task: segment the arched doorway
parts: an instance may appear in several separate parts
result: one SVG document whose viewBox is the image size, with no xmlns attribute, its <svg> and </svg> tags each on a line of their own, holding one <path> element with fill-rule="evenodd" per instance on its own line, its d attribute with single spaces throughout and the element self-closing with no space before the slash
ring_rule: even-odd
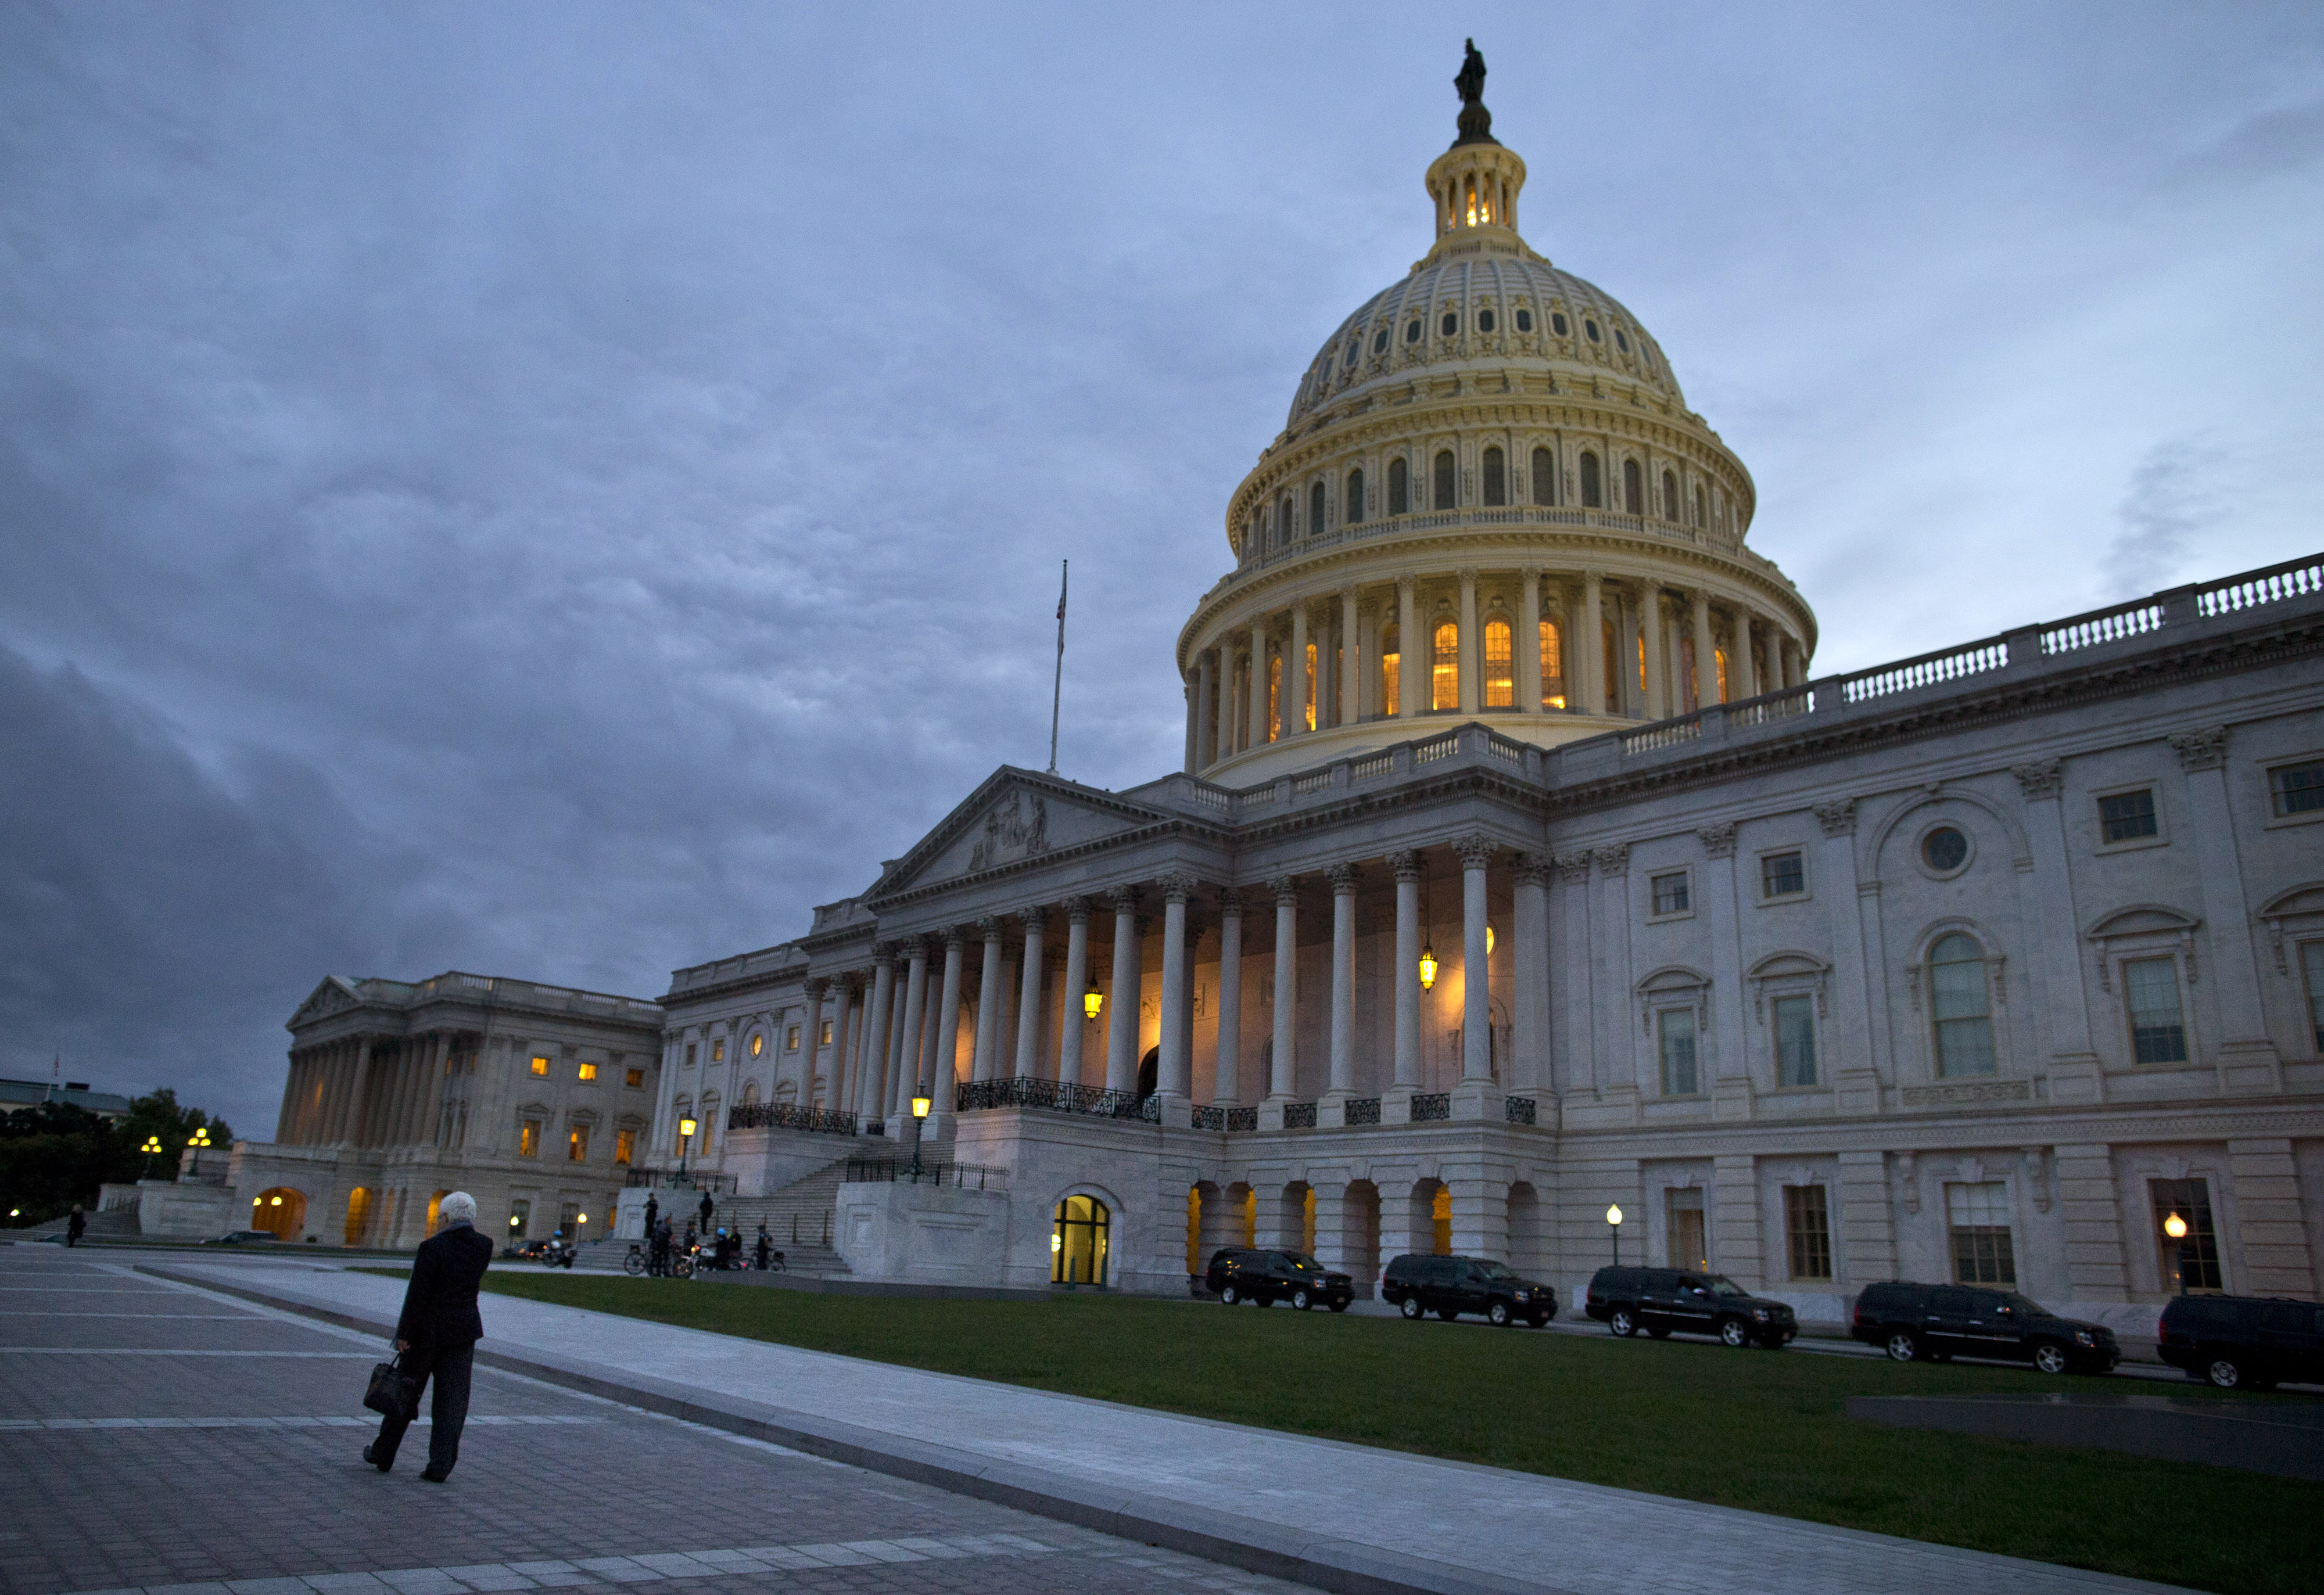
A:
<svg viewBox="0 0 2324 1595">
<path fill-rule="evenodd" d="M 1072 1286 L 1088 1284 L 1102 1288 L 1106 1285 L 1110 1247 L 1110 1213 L 1105 1203 L 1085 1194 L 1064 1197 L 1056 1209 L 1052 1240 L 1053 1282 Z"/>
<path fill-rule="evenodd" d="M 371 1207 L 372 1193 L 368 1187 L 357 1186 L 351 1190 L 348 1196 L 343 1243 L 348 1247 L 357 1247 L 363 1243 Z"/>
<path fill-rule="evenodd" d="M 1159 1055 L 1158 1046 L 1148 1051 L 1140 1064 L 1137 1079 L 1136 1094 L 1142 1101 L 1154 1095 L 1158 1086 L 1158 1062 Z"/>
<path fill-rule="evenodd" d="M 425 1238 L 434 1236 L 439 1224 L 441 1203 L 451 1192 L 447 1189 L 440 1189 L 432 1193 L 429 1200 L 427 1208 Z"/>
<path fill-rule="evenodd" d="M 295 1241 L 302 1231 L 306 1198 L 302 1193 L 290 1187 L 272 1187 L 253 1199 L 249 1228 L 269 1231 L 281 1240 Z"/>
</svg>

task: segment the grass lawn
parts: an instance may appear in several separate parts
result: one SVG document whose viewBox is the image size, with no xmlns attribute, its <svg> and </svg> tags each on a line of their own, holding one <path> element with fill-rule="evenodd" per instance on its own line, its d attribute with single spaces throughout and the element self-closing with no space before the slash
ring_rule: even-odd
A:
<svg viewBox="0 0 2324 1595">
<path fill-rule="evenodd" d="M 721 1284 L 513 1273 L 487 1276 L 495 1292 L 1038 1388 L 1567 1478 L 2222 1591 L 2324 1590 L 2318 1557 L 2324 1487 L 2254 1473 L 1866 1424 L 1844 1416 L 1849 1395 L 2070 1391 L 2161 1394 L 2154 1386 L 2098 1378 L 2049 1378 L 2017 1369 L 1921 1365 L 1729 1349 L 1711 1343 L 1586 1337 L 1093 1295 L 1021 1304 L 835 1296 Z M 2237 1402 L 2304 1398 L 2237 1394 Z"/>
</svg>

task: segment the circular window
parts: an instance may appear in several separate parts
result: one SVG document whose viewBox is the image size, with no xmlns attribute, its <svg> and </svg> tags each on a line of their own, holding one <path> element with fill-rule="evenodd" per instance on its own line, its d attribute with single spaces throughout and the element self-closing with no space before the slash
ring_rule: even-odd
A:
<svg viewBox="0 0 2324 1595">
<path fill-rule="evenodd" d="M 1533 319 L 1531 311 L 1527 309 L 1521 308 L 1515 311 L 1515 328 L 1520 333 L 1530 333 L 1533 329 Z"/>
<path fill-rule="evenodd" d="M 1384 352 L 1388 341 L 1388 331 L 1383 327 L 1376 334 L 1372 346 L 1375 355 Z"/>
<path fill-rule="evenodd" d="M 1970 849 L 1968 838 L 1964 833 L 1951 825 L 1941 825 L 1925 833 L 1921 842 L 1921 853 L 1923 862 L 1931 871 L 1940 874 L 1951 874 L 1960 871 L 1969 860 Z"/>
<path fill-rule="evenodd" d="M 1590 341 L 1596 343 L 1602 341 L 1600 329 L 1594 319 L 1585 318 L 1583 324 L 1585 333 Z"/>
<path fill-rule="evenodd" d="M 1629 346 L 1626 334 L 1621 328 L 1616 328 L 1614 337 L 1618 346 L 1622 352 L 1628 353 Z"/>
<path fill-rule="evenodd" d="M 1561 337 L 1570 336 L 1570 326 L 1566 317 L 1562 312 L 1554 312 L 1552 318 L 1552 327 L 1555 335 Z"/>
<path fill-rule="evenodd" d="M 754 1058 L 762 1055 L 765 1040 L 763 1034 L 755 1034 L 752 1037 L 749 1046 L 750 1056 Z"/>
<path fill-rule="evenodd" d="M 1459 325 L 1459 318 L 1456 312 L 1448 311 L 1443 317 L 1441 326 L 1441 334 L 1448 337 L 1457 335 Z"/>
<path fill-rule="evenodd" d="M 1490 309 L 1479 311 L 1478 321 L 1479 330 L 1483 333 L 1490 333 L 1494 331 L 1497 324 L 1495 314 Z"/>
<path fill-rule="evenodd" d="M 1423 324 L 1420 319 L 1416 318 L 1408 323 L 1405 334 L 1405 342 L 1409 343 L 1416 342 L 1421 338 Z"/>
</svg>

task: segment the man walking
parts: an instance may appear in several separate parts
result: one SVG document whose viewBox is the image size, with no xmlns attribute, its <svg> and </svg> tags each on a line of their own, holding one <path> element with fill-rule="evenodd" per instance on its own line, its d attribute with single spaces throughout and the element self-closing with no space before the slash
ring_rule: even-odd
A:
<svg viewBox="0 0 2324 1595">
<path fill-rule="evenodd" d="M 482 1334 L 477 1293 L 492 1256 L 492 1242 L 475 1230 L 475 1202 L 469 1194 L 456 1191 L 443 1198 L 438 1209 L 441 1229 L 418 1248 L 410 1284 L 395 1332 L 395 1342 L 411 1393 L 412 1413 L 385 1415 L 376 1440 L 364 1450 L 364 1458 L 383 1473 L 392 1468 L 399 1444 L 416 1410 L 420 1389 L 433 1379 L 429 1461 L 420 1476 L 430 1482 L 445 1482 L 456 1462 L 470 1394 L 474 1346 Z"/>
<path fill-rule="evenodd" d="M 86 1231 L 87 1222 L 83 1207 L 77 1203 L 72 1208 L 68 1221 L 67 1234 L 67 1244 L 69 1249 L 76 1247 Z"/>
</svg>

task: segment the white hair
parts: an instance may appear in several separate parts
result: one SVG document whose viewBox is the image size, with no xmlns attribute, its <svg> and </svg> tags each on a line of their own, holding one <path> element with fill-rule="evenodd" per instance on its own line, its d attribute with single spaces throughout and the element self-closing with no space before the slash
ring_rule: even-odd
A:
<svg viewBox="0 0 2324 1595">
<path fill-rule="evenodd" d="M 474 1197 L 466 1192 L 456 1191 L 443 1197 L 438 1205 L 439 1225 L 448 1225 L 460 1222 L 474 1223 L 477 1210 Z"/>
</svg>

